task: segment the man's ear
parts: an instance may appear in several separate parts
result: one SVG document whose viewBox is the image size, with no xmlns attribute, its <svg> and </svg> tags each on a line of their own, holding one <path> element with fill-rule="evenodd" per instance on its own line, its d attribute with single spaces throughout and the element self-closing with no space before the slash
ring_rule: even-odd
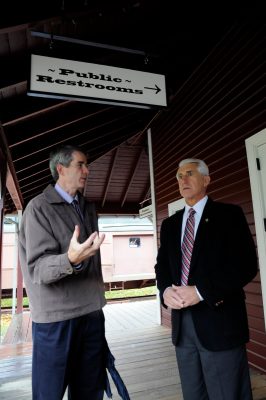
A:
<svg viewBox="0 0 266 400">
<path fill-rule="evenodd" d="M 64 168 L 62 164 L 57 164 L 56 168 L 59 176 L 62 175 L 64 175 Z"/>
<path fill-rule="evenodd" d="M 207 187 L 209 184 L 211 180 L 210 176 L 204 176 L 204 187 Z"/>
</svg>

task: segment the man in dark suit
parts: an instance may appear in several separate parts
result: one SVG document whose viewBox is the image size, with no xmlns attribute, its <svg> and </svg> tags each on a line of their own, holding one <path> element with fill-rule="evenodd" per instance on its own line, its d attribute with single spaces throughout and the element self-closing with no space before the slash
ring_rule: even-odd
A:
<svg viewBox="0 0 266 400">
<path fill-rule="evenodd" d="M 177 174 L 180 193 L 185 199 L 186 207 L 164 220 L 161 227 L 160 246 L 155 268 L 158 288 L 163 306 L 172 309 L 172 339 L 175 347 L 184 400 L 252 400 L 252 395 L 245 344 L 249 339 L 248 324 L 243 287 L 255 277 L 257 272 L 257 258 L 254 242 L 244 215 L 241 208 L 236 205 L 214 202 L 205 194 L 210 181 L 209 170 L 204 161 L 196 159 L 187 159 L 180 162 Z"/>
</svg>

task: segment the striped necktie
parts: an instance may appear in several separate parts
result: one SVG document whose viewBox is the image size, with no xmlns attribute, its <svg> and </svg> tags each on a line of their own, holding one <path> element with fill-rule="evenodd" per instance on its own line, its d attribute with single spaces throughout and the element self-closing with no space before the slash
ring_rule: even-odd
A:
<svg viewBox="0 0 266 400">
<path fill-rule="evenodd" d="M 181 247 L 182 255 L 182 259 L 181 280 L 181 285 L 187 286 L 188 280 L 191 258 L 192 258 L 192 254 L 194 242 L 194 240 L 195 216 L 194 218 L 195 211 L 192 207 L 189 210 L 189 216 L 188 216 L 185 228 L 183 240 Z"/>
<path fill-rule="evenodd" d="M 78 200 L 76 199 L 74 199 L 71 204 L 72 204 L 74 208 L 79 216 L 82 222 L 83 222 L 84 218 L 81 211 Z"/>
</svg>

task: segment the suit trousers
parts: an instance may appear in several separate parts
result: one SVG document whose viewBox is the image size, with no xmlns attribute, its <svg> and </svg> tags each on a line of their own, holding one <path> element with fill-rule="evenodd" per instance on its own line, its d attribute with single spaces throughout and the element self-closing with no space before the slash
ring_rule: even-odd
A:
<svg viewBox="0 0 266 400">
<path fill-rule="evenodd" d="M 245 346 L 240 346 L 229 350 L 221 351 L 210 351 L 202 346 L 196 334 L 192 317 L 191 312 L 188 308 L 187 310 L 182 310 L 182 322 L 180 339 L 176 348 L 176 354 L 184 400 L 252 400 L 252 395 L 248 364 Z"/>
<path fill-rule="evenodd" d="M 68 400 L 102 400 L 104 393 L 106 375 L 105 362 L 105 339 L 104 316 L 102 309 L 74 319 L 59 322 L 47 323 L 33 323 L 33 351 L 32 374 L 32 384 L 33 400 L 62 400 L 67 387 L 68 387 Z"/>
</svg>

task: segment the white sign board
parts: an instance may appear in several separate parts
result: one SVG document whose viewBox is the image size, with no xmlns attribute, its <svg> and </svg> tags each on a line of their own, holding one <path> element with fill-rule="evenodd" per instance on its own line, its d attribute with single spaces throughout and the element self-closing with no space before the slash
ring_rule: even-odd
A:
<svg viewBox="0 0 266 400">
<path fill-rule="evenodd" d="M 139 218 L 143 218 L 152 216 L 152 205 L 150 205 L 145 207 L 144 207 L 139 210 Z"/>
<path fill-rule="evenodd" d="M 186 199 L 182 198 L 180 199 L 168 204 L 168 215 L 170 216 L 174 214 L 179 210 L 185 207 L 185 200 Z"/>
<path fill-rule="evenodd" d="M 167 106 L 165 82 L 165 76 L 157 74 L 96 64 L 36 55 L 31 55 L 31 66 L 30 81 L 28 95 L 47 97 L 68 98 L 83 101 L 122 105 L 126 104 L 135 107 L 149 108 L 152 106 Z"/>
</svg>

